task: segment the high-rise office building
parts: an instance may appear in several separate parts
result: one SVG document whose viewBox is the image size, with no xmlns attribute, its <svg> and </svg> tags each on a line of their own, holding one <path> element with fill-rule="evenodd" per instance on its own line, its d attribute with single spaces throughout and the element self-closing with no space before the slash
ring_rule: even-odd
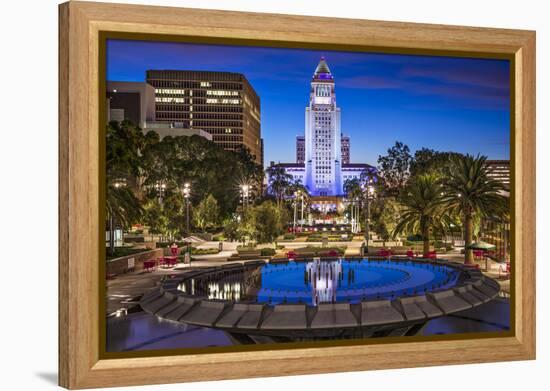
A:
<svg viewBox="0 0 550 391">
<path fill-rule="evenodd" d="M 489 177 L 498 181 L 502 183 L 507 190 L 511 189 L 510 188 L 510 160 L 486 160 L 485 164 L 488 172 Z"/>
<path fill-rule="evenodd" d="M 236 151 L 243 147 L 247 148 L 259 164 L 263 161 L 261 139 L 260 99 L 253 88 L 244 75 L 238 73 L 199 71 L 171 70 L 148 70 L 146 74 L 146 82 L 155 88 L 156 121 L 172 123 L 177 127 L 201 129 L 211 134 L 213 142 L 228 150 Z"/>
<path fill-rule="evenodd" d="M 197 135 L 206 139 L 212 141 L 212 135 L 199 128 L 186 128 L 181 124 L 155 121 L 155 89 L 150 85 L 144 82 L 107 81 L 107 122 L 128 120 L 141 128 L 144 134 L 150 131 L 156 132 L 161 139 L 167 136 L 189 136 Z"/>
<path fill-rule="evenodd" d="M 143 82 L 107 81 L 107 121 L 119 121 L 128 120 L 141 128 L 146 128 L 146 122 L 155 120 L 155 92 L 153 87 Z"/>
</svg>

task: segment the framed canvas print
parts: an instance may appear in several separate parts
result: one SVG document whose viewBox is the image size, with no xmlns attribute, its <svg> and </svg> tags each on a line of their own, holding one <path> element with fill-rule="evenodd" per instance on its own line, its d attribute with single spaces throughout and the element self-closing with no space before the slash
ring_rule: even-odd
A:
<svg viewBox="0 0 550 391">
<path fill-rule="evenodd" d="M 535 357 L 535 32 L 527 31 L 79 2 L 60 4 L 60 385 L 69 388 L 82 388 L 530 359 Z"/>
</svg>

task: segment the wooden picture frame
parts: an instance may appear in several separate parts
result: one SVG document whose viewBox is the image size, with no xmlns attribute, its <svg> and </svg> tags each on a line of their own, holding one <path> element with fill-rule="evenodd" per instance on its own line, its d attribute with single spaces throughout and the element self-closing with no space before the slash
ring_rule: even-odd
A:
<svg viewBox="0 0 550 391">
<path fill-rule="evenodd" d="M 535 32 L 531 31 L 282 15 L 70 1 L 59 6 L 59 325 L 59 384 L 68 388 L 134 385 L 381 369 L 531 359 L 535 357 Z M 506 56 L 514 63 L 511 91 L 515 109 L 511 114 L 515 129 L 512 142 L 514 204 L 513 208 L 515 245 L 513 249 L 514 296 L 512 332 L 507 337 L 425 341 L 349 344 L 342 346 L 299 347 L 224 353 L 205 353 L 174 356 L 119 358 L 103 358 L 99 347 L 102 291 L 100 260 L 103 243 L 99 235 L 100 222 L 101 160 L 99 78 L 100 37 L 103 32 L 149 34 L 168 37 L 188 37 L 215 42 L 226 40 L 258 42 L 268 46 L 296 45 L 405 53 L 466 54 L 481 57 Z"/>
</svg>

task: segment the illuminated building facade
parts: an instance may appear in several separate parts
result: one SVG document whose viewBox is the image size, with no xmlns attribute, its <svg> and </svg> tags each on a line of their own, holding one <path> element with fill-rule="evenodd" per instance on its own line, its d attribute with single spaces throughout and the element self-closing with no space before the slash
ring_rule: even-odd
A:
<svg viewBox="0 0 550 391">
<path fill-rule="evenodd" d="M 155 105 L 156 121 L 171 123 L 176 128 L 202 129 L 212 135 L 212 141 L 227 150 L 237 151 L 245 146 L 260 164 L 263 159 L 262 152 L 260 106 L 260 99 L 253 88 L 244 75 L 238 73 L 176 70 L 147 70 L 146 75 L 146 82 L 155 88 Z"/>
<path fill-rule="evenodd" d="M 333 196 L 343 194 L 341 172 L 342 165 L 341 152 L 341 124 L 340 109 L 336 103 L 334 79 L 324 58 L 322 58 L 316 68 L 311 81 L 309 105 L 305 111 L 305 185 L 313 196 Z"/>
<path fill-rule="evenodd" d="M 321 59 L 315 70 L 310 85 L 310 95 L 309 104 L 305 110 L 305 129 L 304 136 L 296 136 L 296 163 L 272 163 L 272 165 L 284 168 L 287 173 L 291 175 L 294 181 L 299 181 L 304 184 L 312 197 L 312 206 L 320 210 L 336 210 L 341 209 L 341 200 L 344 195 L 343 186 L 346 180 L 360 177 L 362 173 L 367 172 L 372 176 L 376 176 L 376 169 L 368 164 L 350 162 L 350 137 L 341 134 L 341 109 L 337 106 L 336 99 L 334 78 L 324 58 Z"/>
<path fill-rule="evenodd" d="M 491 178 L 503 184 L 508 191 L 510 188 L 510 160 L 486 160 L 485 164 L 487 169 L 488 175 Z"/>
<path fill-rule="evenodd" d="M 351 137 L 342 135 L 341 138 L 341 156 L 343 165 L 350 163 L 350 149 L 351 145 L 350 138 Z M 296 163 L 304 164 L 305 160 L 305 136 L 296 136 Z"/>
</svg>

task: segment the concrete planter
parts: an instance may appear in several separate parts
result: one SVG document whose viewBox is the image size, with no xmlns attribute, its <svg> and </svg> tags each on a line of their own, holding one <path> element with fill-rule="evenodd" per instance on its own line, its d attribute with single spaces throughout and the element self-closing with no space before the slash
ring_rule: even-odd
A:
<svg viewBox="0 0 550 391">
<path fill-rule="evenodd" d="M 138 271 L 143 270 L 143 262 L 161 257 L 163 254 L 162 249 L 154 249 L 118 258 L 113 259 L 106 262 L 106 275 L 117 275 L 122 274 L 128 272 L 129 267 L 132 263 L 131 259 L 133 258 L 135 260 L 133 262 L 134 266 L 133 270 Z"/>
</svg>

